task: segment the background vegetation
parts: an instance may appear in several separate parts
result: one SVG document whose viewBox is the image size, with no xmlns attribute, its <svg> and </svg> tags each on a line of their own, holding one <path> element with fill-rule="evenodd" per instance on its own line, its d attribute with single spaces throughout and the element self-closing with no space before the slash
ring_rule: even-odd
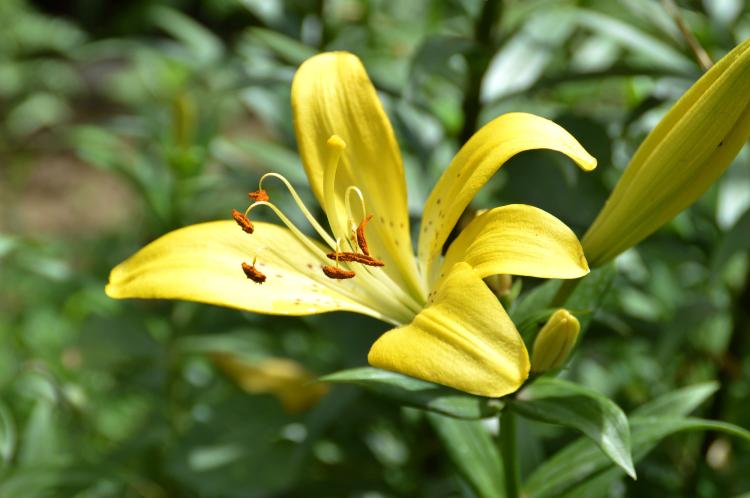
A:
<svg viewBox="0 0 750 498">
<path fill-rule="evenodd" d="M 116 2 L 3 0 L 0 4 L 0 296 L 0 496 L 7 498 L 63 497 L 473 497 L 462 470 L 447 457 L 461 448 L 445 447 L 424 414 L 354 386 L 304 387 L 279 396 L 279 381 L 260 367 L 267 358 L 292 359 L 300 379 L 365 364 L 367 348 L 387 326 L 359 316 L 340 314 L 303 318 L 270 318 L 192 303 L 111 301 L 102 293 L 109 269 L 155 236 L 191 222 L 228 217 L 231 207 L 241 207 L 263 171 L 281 171 L 303 191 L 306 187 L 291 128 L 289 86 L 296 65 L 318 50 L 345 49 L 361 56 L 390 113 L 406 160 L 414 222 L 427 192 L 459 146 L 484 122 L 504 112 L 522 110 L 550 117 L 570 130 L 600 162 L 596 172 L 584 176 L 559 155 L 537 152 L 517 156 L 484 190 L 475 207 L 521 202 L 545 208 L 581 234 L 597 213 L 636 147 L 671 104 L 703 72 L 685 33 L 691 33 L 714 61 L 750 34 L 750 5 L 743 1 L 563 0 L 420 0 L 393 2 L 374 0 L 132 0 Z M 701 382 L 717 382 L 718 390 L 695 412 L 709 418 L 750 426 L 750 155 L 746 149 L 728 172 L 700 201 L 647 241 L 618 258 L 616 281 L 564 375 L 611 397 L 627 412 L 671 390 Z M 604 496 L 666 496 L 731 497 L 750 492 L 750 445 L 709 431 L 670 436 L 638 463 L 639 480 L 615 477 L 598 493 Z M 526 474 L 577 436 L 566 428 L 521 421 L 522 471 Z M 537 284 L 524 278 L 524 292 Z"/>
</svg>

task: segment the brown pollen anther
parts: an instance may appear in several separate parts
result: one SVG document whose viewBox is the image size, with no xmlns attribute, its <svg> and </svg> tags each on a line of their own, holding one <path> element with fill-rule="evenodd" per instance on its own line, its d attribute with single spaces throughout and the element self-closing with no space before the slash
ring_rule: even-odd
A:
<svg viewBox="0 0 750 498">
<path fill-rule="evenodd" d="M 265 202 L 269 201 L 270 197 L 265 189 L 259 189 L 255 191 L 248 193 L 248 196 L 251 201 L 258 202 Z"/>
<path fill-rule="evenodd" d="M 368 222 L 369 222 L 373 215 L 371 214 L 365 217 L 358 226 L 356 230 L 356 237 L 358 245 L 363 253 L 364 254 L 369 256 L 370 254 L 365 235 L 365 229 Z"/>
<path fill-rule="evenodd" d="M 232 216 L 236 222 L 246 233 L 251 234 L 254 232 L 254 226 L 250 220 L 242 213 L 235 209 L 232 209 Z"/>
<path fill-rule="evenodd" d="M 328 277 L 332 279 L 348 279 L 352 278 L 356 275 L 355 272 L 332 266 L 324 265 L 322 268 L 323 273 Z"/>
<path fill-rule="evenodd" d="M 332 252 L 325 255 L 332 260 L 346 262 L 354 262 L 370 266 L 380 267 L 384 266 L 385 263 L 373 257 L 368 255 L 349 252 Z"/>
<path fill-rule="evenodd" d="M 251 265 L 244 262 L 242 264 L 242 268 L 247 278 L 261 285 L 266 280 L 266 276 L 255 267 L 255 262 Z"/>
</svg>

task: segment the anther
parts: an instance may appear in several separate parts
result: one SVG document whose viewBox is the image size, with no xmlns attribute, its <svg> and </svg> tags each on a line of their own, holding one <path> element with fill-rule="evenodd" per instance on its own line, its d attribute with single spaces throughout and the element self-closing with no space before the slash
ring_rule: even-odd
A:
<svg viewBox="0 0 750 498">
<path fill-rule="evenodd" d="M 322 268 L 323 273 L 328 277 L 332 279 L 348 279 L 352 278 L 356 275 L 355 272 L 332 266 L 324 265 Z"/>
<path fill-rule="evenodd" d="M 242 264 L 242 268 L 247 278 L 261 285 L 266 280 L 266 276 L 255 267 L 255 260 L 252 265 L 250 265 L 244 262 Z"/>
<path fill-rule="evenodd" d="M 253 192 L 249 192 L 248 195 L 249 199 L 254 202 L 268 202 L 270 198 L 266 190 L 264 189 L 259 189 Z"/>
<path fill-rule="evenodd" d="M 358 226 L 356 230 L 356 237 L 358 245 L 363 253 L 364 254 L 369 256 L 369 251 L 365 235 L 365 229 L 367 224 L 373 216 L 371 214 L 366 216 Z"/>
<path fill-rule="evenodd" d="M 247 216 L 243 214 L 235 209 L 232 209 L 232 216 L 236 222 L 246 233 L 251 234 L 254 232 L 254 226 Z"/>
<path fill-rule="evenodd" d="M 326 254 L 327 257 L 332 260 L 346 262 L 354 262 L 370 266 L 380 267 L 384 266 L 385 263 L 369 255 L 349 252 L 331 252 Z"/>
</svg>

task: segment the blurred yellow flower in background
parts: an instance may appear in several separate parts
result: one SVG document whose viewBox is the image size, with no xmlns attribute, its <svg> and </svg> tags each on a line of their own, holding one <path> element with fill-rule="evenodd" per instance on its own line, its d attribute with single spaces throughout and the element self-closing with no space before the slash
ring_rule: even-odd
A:
<svg viewBox="0 0 750 498">
<path fill-rule="evenodd" d="M 259 394 L 268 393 L 277 397 L 287 412 L 296 413 L 306 410 L 314 405 L 323 396 L 328 392 L 328 385 L 316 381 L 316 377 L 299 363 L 293 360 L 286 358 L 269 357 L 255 362 L 245 360 L 237 356 L 227 353 L 212 353 L 211 358 L 214 363 L 243 390 L 252 394 Z"/>
</svg>

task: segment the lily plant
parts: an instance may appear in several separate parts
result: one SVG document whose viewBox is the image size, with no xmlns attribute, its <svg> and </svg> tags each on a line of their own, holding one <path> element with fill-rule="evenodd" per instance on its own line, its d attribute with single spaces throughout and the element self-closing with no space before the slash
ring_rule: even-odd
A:
<svg viewBox="0 0 750 498">
<path fill-rule="evenodd" d="M 478 191 L 510 157 L 525 150 L 548 149 L 566 154 L 586 172 L 596 167 L 596 160 L 563 128 L 544 118 L 524 113 L 503 114 L 481 128 L 460 150 L 440 178 L 424 205 L 415 253 L 411 232 L 403 164 L 396 138 L 376 92 L 360 60 L 350 53 L 334 52 L 315 55 L 300 66 L 292 82 L 292 107 L 299 150 L 311 189 L 328 219 L 329 231 L 316 220 L 287 179 L 273 172 L 263 176 L 245 212 L 233 211 L 233 219 L 197 224 L 173 231 L 152 242 L 112 270 L 106 292 L 112 298 L 163 298 L 195 301 L 266 314 L 295 316 L 345 310 L 374 317 L 395 326 L 374 342 L 368 356 L 369 364 L 482 396 L 499 397 L 516 391 L 529 376 L 529 355 L 519 332 L 483 278 L 504 274 L 560 279 L 578 279 L 590 271 L 581 246 L 573 231 L 552 215 L 529 205 L 510 205 L 489 209 L 478 216 L 446 247 L 451 230 Z M 268 195 L 265 183 L 278 180 L 289 192 L 319 240 L 294 225 Z M 279 217 L 280 225 L 252 220 L 254 210 L 269 209 Z"/>
</svg>

